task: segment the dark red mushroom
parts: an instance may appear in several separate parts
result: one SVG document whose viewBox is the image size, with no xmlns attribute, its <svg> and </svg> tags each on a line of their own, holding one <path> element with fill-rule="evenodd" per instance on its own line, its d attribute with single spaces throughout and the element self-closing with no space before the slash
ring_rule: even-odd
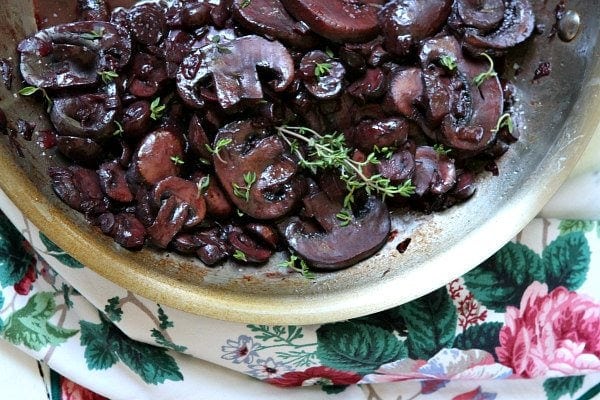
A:
<svg viewBox="0 0 600 400">
<path fill-rule="evenodd" d="M 475 78 L 486 72 L 490 66 L 488 61 L 482 57 L 480 61 L 464 57 L 460 45 L 454 37 L 448 36 L 428 40 L 423 43 L 420 57 L 423 68 L 426 95 L 428 110 L 428 124 L 441 124 L 440 135 L 436 138 L 444 144 L 457 149 L 469 152 L 478 152 L 489 146 L 494 140 L 496 136 L 495 128 L 500 118 L 503 108 L 503 90 L 497 75 L 489 75 L 477 86 Z M 436 67 L 442 57 L 451 57 L 456 64 L 455 70 L 448 75 L 443 67 Z"/>
<path fill-rule="evenodd" d="M 206 205 L 203 197 L 196 183 L 175 176 L 171 176 L 162 180 L 155 185 L 152 192 L 153 200 L 156 206 L 160 206 L 166 198 L 174 197 L 180 202 L 188 205 L 188 215 L 184 227 L 189 228 L 196 226 L 204 219 L 206 212 Z"/>
<path fill-rule="evenodd" d="M 325 53 L 319 50 L 315 50 L 308 53 L 302 58 L 298 72 L 302 79 L 304 85 L 311 94 L 318 99 L 323 100 L 331 99 L 339 95 L 343 88 L 345 73 L 345 69 L 342 63 L 337 60 L 333 59 Z"/>
<path fill-rule="evenodd" d="M 110 15 L 108 6 L 105 0 L 77 0 L 76 10 L 79 21 L 108 21 Z"/>
<path fill-rule="evenodd" d="M 318 222 L 319 227 L 294 216 L 279 224 L 279 228 L 291 249 L 315 268 L 326 270 L 337 270 L 347 267 L 367 258 L 379 250 L 385 243 L 390 232 L 391 223 L 387 207 L 377 197 L 370 196 L 359 210 L 349 213 L 350 221 L 345 224 L 335 216 L 342 210 L 341 204 L 332 202 L 324 192 L 318 192 L 304 198 L 305 208 L 310 209 L 310 215 Z"/>
<path fill-rule="evenodd" d="M 236 259 L 243 262 L 252 263 L 263 263 L 268 261 L 273 253 L 272 249 L 266 247 L 254 239 L 240 228 L 238 227 L 231 227 L 228 232 L 228 239 L 229 243 L 233 248 L 234 252 L 238 254 Z"/>
<path fill-rule="evenodd" d="M 87 215 L 95 215 L 103 213 L 107 210 L 107 202 L 101 189 L 99 178 L 95 171 L 78 166 L 70 166 L 65 168 L 61 167 L 49 167 L 48 173 L 52 181 L 51 183 L 54 191 L 62 201 L 72 208 Z"/>
<path fill-rule="evenodd" d="M 287 11 L 298 20 L 304 22 L 315 32 L 328 39 L 339 42 L 347 41 L 354 42 L 365 42 L 377 35 L 379 28 L 377 18 L 378 7 L 367 0 L 330 0 L 326 1 L 316 0 L 280 0 Z"/>
<path fill-rule="evenodd" d="M 454 187 L 456 180 L 456 171 L 454 163 L 445 155 L 438 152 L 433 148 L 428 146 L 420 146 L 416 148 L 415 157 L 415 168 L 413 182 L 415 186 L 415 193 L 420 196 L 430 192 L 434 194 L 442 194 L 447 192 Z"/>
<path fill-rule="evenodd" d="M 482 20 L 477 18 L 477 13 L 474 18 L 469 18 L 469 6 L 464 4 L 464 0 L 457 2 L 456 10 L 460 14 L 453 21 L 459 20 L 458 26 L 454 22 L 453 27 L 462 37 L 463 46 L 474 55 L 484 52 L 496 55 L 502 55 L 510 48 L 522 43 L 530 37 L 535 27 L 535 15 L 529 0 L 512 0 L 500 2 L 488 0 L 486 4 L 492 12 L 493 17 L 489 24 L 482 24 Z M 497 18 L 501 10 L 503 13 L 500 24 L 494 29 L 489 28 Z M 503 3 L 501 7 L 498 3 Z"/>
<path fill-rule="evenodd" d="M 108 213 L 106 213 L 99 216 L 98 220 L 101 228 L 104 233 L 114 238 L 115 242 L 125 248 L 132 250 L 137 250 L 143 247 L 147 234 L 146 229 L 142 223 L 138 220 L 134 214 L 128 213 L 119 213 L 115 215 Z"/>
<path fill-rule="evenodd" d="M 176 157 L 182 158 L 183 152 L 183 144 L 180 135 L 168 130 L 160 130 L 148 134 L 140 143 L 133 156 L 131 167 L 135 176 L 142 182 L 151 185 L 155 184 L 165 178 L 178 175 L 180 167 Z"/>
<path fill-rule="evenodd" d="M 377 120 L 367 120 L 360 122 L 357 126 L 352 129 L 351 140 L 351 144 L 356 148 L 368 154 L 378 149 L 391 148 L 399 148 L 406 142 L 410 129 L 410 125 L 408 121 L 401 117 L 396 117 Z"/>
<path fill-rule="evenodd" d="M 278 42 L 273 42 L 258 36 L 250 35 L 228 41 L 224 40 L 219 36 L 214 36 L 214 43 L 201 49 L 191 52 L 184 60 L 177 75 L 177 85 L 178 93 L 188 106 L 197 108 L 204 107 L 204 101 L 198 92 L 199 86 L 211 76 L 220 105 L 225 109 L 231 109 L 242 101 L 256 103 L 264 98 L 263 92 L 257 69 L 265 69 L 274 73 L 276 78 L 270 82 L 270 86 L 277 92 L 283 91 L 291 84 L 294 74 L 294 63 L 287 49 Z"/>
<path fill-rule="evenodd" d="M 432 36 L 439 31 L 445 23 L 452 8 L 452 0 L 394 0 L 387 3 L 380 12 L 379 17 L 382 33 L 385 39 L 385 45 L 387 50 L 397 55 L 402 56 L 408 55 L 419 43 L 422 40 Z"/>
<path fill-rule="evenodd" d="M 252 217 L 259 219 L 272 219 L 281 217 L 290 211 L 302 196 L 302 182 L 298 174 L 298 161 L 288 152 L 287 147 L 279 137 L 259 128 L 255 128 L 249 121 L 231 123 L 221 129 L 215 138 L 215 143 L 228 143 L 213 158 L 214 167 L 222 186 L 233 203 L 242 211 Z"/>
<path fill-rule="evenodd" d="M 388 91 L 387 100 L 393 109 L 402 115 L 413 120 L 417 119 L 420 114 L 417 105 L 423 101 L 424 87 L 421 68 L 411 67 L 412 68 L 403 69 L 396 72 L 392 76 Z"/>
<path fill-rule="evenodd" d="M 128 26 L 133 35 L 133 38 L 143 45 L 149 46 L 158 44 L 162 38 L 166 28 L 166 19 L 164 11 L 158 3 L 141 3 L 130 9 L 127 15 Z"/>
<path fill-rule="evenodd" d="M 93 139 L 70 136 L 57 135 L 56 138 L 56 145 L 61 154 L 78 164 L 91 167 L 96 166 L 101 159 L 104 153 L 104 148 Z"/>
<path fill-rule="evenodd" d="M 118 71 L 129 62 L 131 51 L 131 40 L 126 30 L 106 22 L 97 22 L 87 21 L 60 25 L 39 31 L 35 35 L 24 40 L 17 46 L 21 56 L 20 68 L 23 77 L 28 84 L 38 87 L 54 89 L 78 86 L 85 86 L 97 83 L 100 78 L 99 72 L 108 71 Z"/>
<path fill-rule="evenodd" d="M 460 30 L 469 27 L 477 29 L 485 33 L 497 28 L 503 20 L 506 8 L 504 0 L 456 0 L 453 5 L 453 11 L 448 23 L 453 29 Z"/>
<path fill-rule="evenodd" d="M 123 203 L 128 203 L 130 202 L 135 198 L 126 179 L 126 171 L 120 164 L 118 160 L 102 163 L 97 172 L 100 179 L 101 188 L 106 195 L 113 200 Z"/>
<path fill-rule="evenodd" d="M 285 9 L 279 0 L 233 0 L 232 13 L 233 19 L 243 27 L 251 31 L 280 41 L 285 44 L 298 48 L 308 48 L 317 45 L 317 37 L 310 33 L 308 26 L 301 22 L 294 20 Z"/>
</svg>

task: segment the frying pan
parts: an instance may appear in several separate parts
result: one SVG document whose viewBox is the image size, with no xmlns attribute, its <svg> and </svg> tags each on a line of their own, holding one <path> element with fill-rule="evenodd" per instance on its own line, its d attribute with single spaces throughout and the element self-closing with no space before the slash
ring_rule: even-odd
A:
<svg viewBox="0 0 600 400">
<path fill-rule="evenodd" d="M 25 215 L 53 241 L 88 267 L 117 284 L 162 304 L 207 317 L 247 323 L 282 324 L 306 324 L 336 321 L 376 312 L 395 306 L 430 292 L 465 273 L 490 256 L 524 227 L 539 211 L 566 178 L 586 146 L 600 119 L 600 46 L 599 42 L 600 10 L 595 1 L 568 1 L 569 9 L 577 11 L 581 18 L 580 34 L 569 43 L 547 36 L 554 21 L 554 1 L 534 1 L 538 14 L 538 24 L 546 27 L 507 61 L 506 76 L 519 72 L 514 81 L 518 88 L 518 105 L 521 137 L 498 162 L 500 176 L 482 175 L 475 196 L 464 204 L 433 215 L 403 212 L 393 214 L 394 239 L 373 257 L 350 268 L 338 272 L 318 274 L 316 281 L 309 281 L 299 275 L 283 273 L 277 266 L 284 256 L 279 254 L 267 265 L 259 268 L 245 267 L 232 263 L 213 268 L 204 267 L 199 261 L 147 249 L 137 252 L 124 250 L 87 223 L 82 216 L 65 206 L 52 192 L 46 172 L 48 167 L 63 162 L 51 151 L 43 152 L 36 140 L 26 141 L 21 136 L 12 141 L 6 136 L 0 137 L 0 187 Z M 16 43 L 36 29 L 31 0 L 2 0 L 0 7 L 0 57 L 11 59 L 17 66 Z M 50 127 L 41 107 L 30 99 L 12 95 L 21 87 L 16 76 L 12 93 L 0 86 L 0 105 L 11 123 L 21 118 L 35 123 L 37 133 Z M 551 75 L 533 81 L 534 71 L 541 62 L 549 62 L 552 68 Z M 395 247 L 407 237 L 412 241 L 402 255 Z"/>
</svg>

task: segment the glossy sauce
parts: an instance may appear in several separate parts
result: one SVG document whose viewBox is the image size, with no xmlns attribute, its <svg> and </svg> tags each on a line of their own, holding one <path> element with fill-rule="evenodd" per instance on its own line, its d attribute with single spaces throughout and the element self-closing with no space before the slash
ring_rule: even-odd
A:
<svg viewBox="0 0 600 400">
<path fill-rule="evenodd" d="M 38 29 L 43 29 L 52 26 L 77 20 L 76 13 L 76 8 L 77 0 L 34 0 L 35 15 Z M 138 0 L 107 0 L 110 9 L 113 9 L 117 7 L 126 7 L 128 8 L 134 5 Z"/>
</svg>

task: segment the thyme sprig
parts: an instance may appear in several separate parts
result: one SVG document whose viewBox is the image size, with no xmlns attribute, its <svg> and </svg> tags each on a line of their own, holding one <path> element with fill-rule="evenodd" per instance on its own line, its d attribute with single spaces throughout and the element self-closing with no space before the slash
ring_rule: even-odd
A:
<svg viewBox="0 0 600 400">
<path fill-rule="evenodd" d="M 497 74 L 494 70 L 494 61 L 486 52 L 479 54 L 484 57 L 486 57 L 490 65 L 487 71 L 483 72 L 479 74 L 473 79 L 473 83 L 478 87 L 484 82 L 488 79 L 497 76 Z"/>
<path fill-rule="evenodd" d="M 289 259 L 277 265 L 279 266 L 277 267 L 293 271 L 298 272 L 305 278 L 309 280 L 313 280 L 317 278 L 314 273 L 310 270 L 308 265 L 305 260 L 300 258 L 294 254 L 291 254 Z"/>
<path fill-rule="evenodd" d="M 318 79 L 319 78 L 330 73 L 332 67 L 332 63 L 323 62 L 325 63 L 316 63 L 315 68 L 315 75 Z"/>
<path fill-rule="evenodd" d="M 150 106 L 151 108 L 151 113 L 150 118 L 154 120 L 157 120 L 161 118 L 166 108 L 166 104 L 161 104 L 161 100 L 159 96 L 152 101 Z"/>
<path fill-rule="evenodd" d="M 238 185 L 236 182 L 232 184 L 233 188 L 233 192 L 235 196 L 245 200 L 247 203 L 250 199 L 250 192 L 252 185 L 257 181 L 257 175 L 255 171 L 250 171 L 243 174 L 245 186 Z"/>
<path fill-rule="evenodd" d="M 33 86 L 26 86 L 24 87 L 18 91 L 18 95 L 19 94 L 23 96 L 30 96 L 38 92 L 40 92 L 44 98 L 47 104 L 46 112 L 47 110 L 48 114 L 52 108 L 53 102 L 51 98 L 49 96 L 45 89 L 39 87 Z"/>
<path fill-rule="evenodd" d="M 506 127 L 509 133 L 512 134 L 514 130 L 514 123 L 510 114 L 508 113 L 503 113 L 505 114 L 501 115 L 497 122 L 496 126 L 492 131 L 494 134 L 504 127 Z"/>
<path fill-rule="evenodd" d="M 114 71 L 99 71 L 98 74 L 103 82 L 103 83 L 107 84 L 113 81 L 114 79 L 119 77 L 118 73 Z"/>
<path fill-rule="evenodd" d="M 230 138 L 221 138 L 215 143 L 214 148 L 209 145 L 210 144 L 205 144 L 206 149 L 212 154 L 216 156 L 221 162 L 226 163 L 228 163 L 221 157 L 220 152 L 221 150 L 226 147 L 234 141 Z"/>
<path fill-rule="evenodd" d="M 344 207 L 349 208 L 354 202 L 354 194 L 361 189 L 365 190 L 368 194 L 377 193 L 384 199 L 389 196 L 399 195 L 403 197 L 409 197 L 416 191 L 410 179 L 399 185 L 393 185 L 390 180 L 379 174 L 369 175 L 364 169 L 369 165 L 375 165 L 380 163 L 375 152 L 369 154 L 364 161 L 360 162 L 352 159 L 343 134 L 332 134 L 322 135 L 310 128 L 290 126 L 280 126 L 276 128 L 279 136 L 290 146 L 291 151 L 298 156 L 301 166 L 316 174 L 318 170 L 332 169 L 338 169 L 341 180 L 345 183 L 348 193 L 344 200 Z M 304 155 L 300 150 L 298 141 L 304 142 L 308 148 L 308 156 Z"/>
<path fill-rule="evenodd" d="M 444 67 L 449 71 L 454 71 L 457 67 L 457 60 L 454 56 L 448 55 L 442 55 L 440 58 L 440 64 Z"/>
</svg>

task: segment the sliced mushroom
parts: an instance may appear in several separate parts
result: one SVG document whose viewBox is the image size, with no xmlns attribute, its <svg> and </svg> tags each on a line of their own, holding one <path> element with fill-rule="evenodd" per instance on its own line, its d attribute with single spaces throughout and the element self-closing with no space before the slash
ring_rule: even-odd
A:
<svg viewBox="0 0 600 400">
<path fill-rule="evenodd" d="M 105 213 L 98 218 L 102 230 L 106 234 L 114 238 L 115 242 L 119 244 L 123 247 L 132 250 L 137 250 L 142 248 L 145 242 L 147 232 L 143 224 L 131 213 L 119 213 L 115 215 L 109 213 Z"/>
<path fill-rule="evenodd" d="M 429 192 L 440 195 L 447 192 L 454 187 L 456 180 L 456 171 L 454 163 L 446 155 L 436 152 L 432 147 L 426 146 L 420 146 L 416 148 L 415 157 L 415 169 L 413 183 L 416 187 L 415 192 L 417 195 L 422 196 Z"/>
<path fill-rule="evenodd" d="M 153 244 L 160 248 L 166 248 L 173 239 L 183 228 L 188 217 L 188 204 L 184 202 L 179 201 L 176 197 L 172 196 L 167 198 L 162 204 L 156 217 L 151 225 L 147 229 L 149 237 Z"/>
<path fill-rule="evenodd" d="M 495 128 L 503 110 L 503 89 L 497 76 L 491 76 L 486 79 L 478 86 L 474 83 L 474 78 L 488 70 L 489 64 L 486 59 L 475 60 L 464 57 L 459 43 L 453 36 L 447 36 L 428 40 L 424 42 L 420 56 L 424 72 L 425 91 L 427 99 L 429 123 L 437 124 L 441 121 L 440 135 L 437 139 L 444 144 L 457 149 L 469 152 L 478 152 L 489 146 L 494 140 L 496 136 Z M 442 67 L 434 67 L 444 55 L 451 57 L 456 61 L 456 68 L 452 75 L 445 74 Z"/>
<path fill-rule="evenodd" d="M 418 0 L 398 0 L 394 1 L 390 1 L 384 6 L 379 15 L 379 21 L 383 35 L 385 39 L 385 45 L 387 50 L 399 56 L 407 56 L 416 46 L 422 40 L 432 36 L 439 31 L 445 23 L 452 9 L 452 0 L 430 0 L 426 1 Z"/>
<path fill-rule="evenodd" d="M 364 76 L 354 82 L 348 87 L 347 92 L 354 97 L 362 102 L 379 98 L 385 93 L 386 87 L 386 75 L 381 68 L 371 68 L 366 70 Z"/>
<path fill-rule="evenodd" d="M 332 99 L 341 93 L 343 86 L 345 73 L 345 69 L 342 63 L 336 60 L 332 59 L 325 53 L 319 50 L 315 50 L 308 53 L 303 57 L 300 63 L 299 74 L 301 75 L 303 83 L 307 90 L 316 98 L 322 100 Z"/>
<path fill-rule="evenodd" d="M 194 174 L 192 181 L 196 184 L 204 199 L 206 204 L 206 211 L 208 215 L 218 218 L 227 218 L 233 213 L 234 209 L 219 183 L 217 178 L 201 172 L 198 172 Z"/>
<path fill-rule="evenodd" d="M 24 40 L 17 46 L 21 56 L 20 68 L 24 79 L 29 84 L 37 87 L 54 89 L 95 84 L 100 78 L 98 72 L 105 71 L 118 71 L 129 62 L 131 51 L 131 40 L 126 30 L 106 22 L 88 21 L 60 25 L 39 31 L 35 35 Z"/>
<path fill-rule="evenodd" d="M 190 53 L 181 64 L 177 77 L 177 85 L 178 93 L 188 106 L 198 108 L 204 107 L 204 101 L 198 93 L 198 86 L 212 76 L 216 92 L 220 105 L 227 110 L 237 105 L 242 101 L 258 102 L 263 99 L 263 92 L 259 78 L 257 68 L 266 69 L 275 73 L 276 77 L 269 85 L 277 92 L 283 91 L 291 84 L 294 74 L 294 63 L 287 49 L 278 42 L 273 42 L 258 36 L 250 35 L 228 41 L 221 39 L 214 39 L 215 43 Z"/>
<path fill-rule="evenodd" d="M 468 27 L 477 29 L 484 33 L 488 32 L 498 27 L 503 20 L 506 8 L 504 0 L 456 0 L 453 5 L 453 12 L 449 19 L 449 24 L 453 29 L 461 31 Z"/>
<path fill-rule="evenodd" d="M 56 145 L 61 154 L 78 164 L 92 167 L 96 165 L 102 157 L 105 150 L 93 139 L 70 136 L 57 135 L 56 140 Z"/>
<path fill-rule="evenodd" d="M 100 179 L 101 188 L 106 195 L 113 200 L 123 203 L 128 203 L 134 200 L 134 196 L 126 180 L 126 172 L 120 164 L 118 160 L 108 162 L 101 164 L 97 172 Z"/>
<path fill-rule="evenodd" d="M 106 93 L 95 93 L 71 95 L 54 98 L 50 114 L 50 118 L 59 135 L 80 137 L 92 139 L 96 141 L 101 142 L 111 137 L 116 128 L 114 123 L 116 114 L 122 106 L 114 84 L 110 84 Z"/>
<path fill-rule="evenodd" d="M 245 121 L 230 124 L 221 129 L 215 138 L 215 143 L 222 141 L 231 141 L 228 145 L 212 157 L 216 173 L 224 189 L 233 203 L 242 211 L 252 217 L 259 219 L 272 219 L 281 217 L 291 210 L 296 204 L 302 195 L 302 182 L 298 174 L 298 162 L 288 151 L 281 139 L 275 135 L 269 134 L 266 130 L 253 127 L 251 122 Z M 246 179 L 251 176 L 256 179 Z"/>
<path fill-rule="evenodd" d="M 179 164 L 173 161 L 174 157 L 181 157 L 183 153 L 183 145 L 181 137 L 177 134 L 169 130 L 158 130 L 147 135 L 141 142 L 134 154 L 132 162 L 133 174 L 142 182 L 151 185 L 153 185 L 165 178 L 178 175 L 180 168 Z"/>
<path fill-rule="evenodd" d="M 503 18 L 501 24 L 495 29 L 490 31 L 483 29 L 464 20 L 466 27 L 462 32 L 462 38 L 463 46 L 474 55 L 486 51 L 495 55 L 502 55 L 510 48 L 522 43 L 530 37 L 534 30 L 535 26 L 535 16 L 533 9 L 529 0 L 510 0 L 504 2 Z"/>
<path fill-rule="evenodd" d="M 407 150 L 396 151 L 390 158 L 382 159 L 377 166 L 378 173 L 385 178 L 389 179 L 394 184 L 400 184 L 413 177 L 415 169 L 415 160 L 413 154 Z"/>
<path fill-rule="evenodd" d="M 390 103 L 392 108 L 407 118 L 414 120 L 418 118 L 420 112 L 416 106 L 421 103 L 423 99 L 424 88 L 422 72 L 420 68 L 413 67 L 400 70 L 394 73 L 391 80 L 386 101 Z"/>
<path fill-rule="evenodd" d="M 66 168 L 60 167 L 49 167 L 48 173 L 52 181 L 51 183 L 54 191 L 62 201 L 72 208 L 87 215 L 95 215 L 103 213 L 107 210 L 107 202 L 101 189 L 99 178 L 95 171 L 78 166 L 70 166 Z"/>
<path fill-rule="evenodd" d="M 351 219 L 347 225 L 343 226 L 341 222 L 336 216 L 342 208 L 341 204 L 334 203 L 321 191 L 304 199 L 305 206 L 311 210 L 321 229 L 316 230 L 314 224 L 303 221 L 298 217 L 292 217 L 278 225 L 290 248 L 313 267 L 325 270 L 337 270 L 347 267 L 367 258 L 379 250 L 385 243 L 390 232 L 391 223 L 388 211 L 384 203 L 372 196 L 368 197 L 361 209 L 351 214 Z"/>
<path fill-rule="evenodd" d="M 162 180 L 155 185 L 152 192 L 152 197 L 155 205 L 162 207 L 165 199 L 172 197 L 176 198 L 178 202 L 187 204 L 188 211 L 186 220 L 184 224 L 184 228 L 190 228 L 196 226 L 204 219 L 206 212 L 206 205 L 204 199 L 195 183 L 175 176 L 171 176 Z"/>
<path fill-rule="evenodd" d="M 139 100 L 128 105 L 123 111 L 122 121 L 121 122 L 124 136 L 129 139 L 136 139 L 147 132 L 151 124 L 151 110 L 150 103 L 145 100 Z"/>
<path fill-rule="evenodd" d="M 153 3 L 141 3 L 130 9 L 127 15 L 128 26 L 135 40 L 144 45 L 149 46 L 158 44 L 162 38 L 163 34 L 166 30 L 166 20 L 164 12 L 159 4 Z"/>
<path fill-rule="evenodd" d="M 273 253 L 273 250 L 270 249 L 259 243 L 247 234 L 239 227 L 231 227 L 228 232 L 228 240 L 233 249 L 243 253 L 243 257 L 238 258 L 241 261 L 251 263 L 263 263 L 268 261 Z"/>
<path fill-rule="evenodd" d="M 352 131 L 352 136 L 351 145 L 367 154 L 373 152 L 376 148 L 380 149 L 387 148 L 398 148 L 406 142 L 410 128 L 409 122 L 406 119 L 399 117 L 376 120 L 366 120 L 359 123 Z"/>
<path fill-rule="evenodd" d="M 292 18 L 282 5 L 280 0 L 253 0 L 249 2 L 244 0 L 234 0 L 232 8 L 233 19 L 243 27 L 251 31 L 280 41 L 285 44 L 298 48 L 307 48 L 314 47 L 317 43 L 317 38 L 311 34 L 307 26 L 303 23 L 297 21 Z"/>
<path fill-rule="evenodd" d="M 330 0 L 326 1 L 316 0 L 280 0 L 287 11 L 298 20 L 307 24 L 313 31 L 322 36 L 333 41 L 365 42 L 376 36 L 379 30 L 377 18 L 378 7 L 365 0 Z"/>
</svg>

